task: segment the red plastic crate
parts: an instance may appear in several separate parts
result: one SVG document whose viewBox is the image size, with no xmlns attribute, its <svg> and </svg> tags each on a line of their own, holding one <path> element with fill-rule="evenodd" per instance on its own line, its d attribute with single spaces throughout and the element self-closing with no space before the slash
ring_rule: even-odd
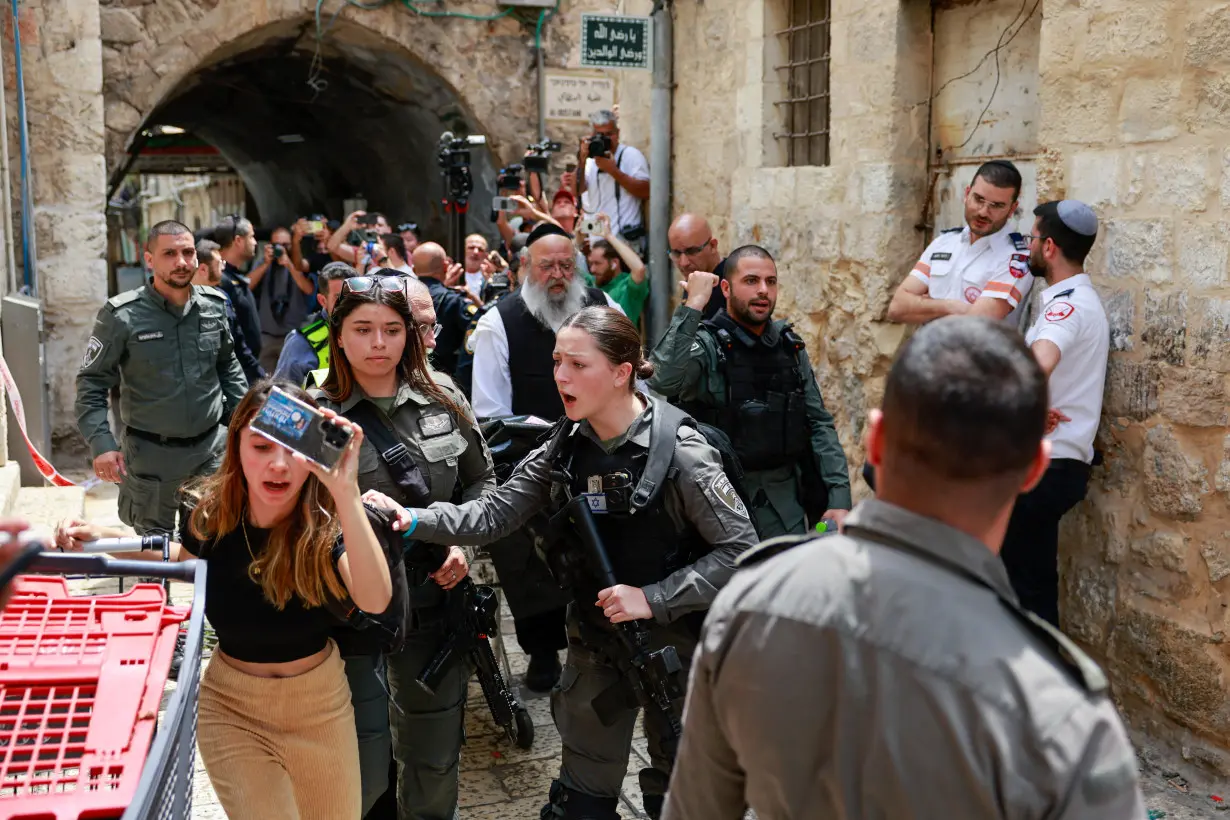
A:
<svg viewBox="0 0 1230 820">
<path fill-rule="evenodd" d="M 188 616 L 188 607 L 168 607 L 160 584 L 139 584 L 125 594 L 72 597 L 63 577 L 22 576 L 15 582 L 13 598 L 0 615 L 0 820 L 78 820 L 119 817 L 133 798 L 154 731 L 180 623 Z"/>
</svg>

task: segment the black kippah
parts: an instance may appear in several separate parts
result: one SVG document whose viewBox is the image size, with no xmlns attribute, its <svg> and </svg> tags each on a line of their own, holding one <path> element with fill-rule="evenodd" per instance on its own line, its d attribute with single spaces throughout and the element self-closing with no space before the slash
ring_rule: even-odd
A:
<svg viewBox="0 0 1230 820">
<path fill-rule="evenodd" d="M 542 222 L 530 233 L 525 243 L 525 247 L 531 247 L 534 243 L 543 238 L 548 236 L 555 235 L 563 236 L 572 239 L 572 235 L 554 223 L 546 222 Z"/>
</svg>

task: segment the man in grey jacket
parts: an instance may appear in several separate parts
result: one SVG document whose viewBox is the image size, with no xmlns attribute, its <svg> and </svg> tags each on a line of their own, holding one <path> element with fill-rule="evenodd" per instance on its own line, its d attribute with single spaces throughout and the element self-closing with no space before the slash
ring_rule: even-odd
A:
<svg viewBox="0 0 1230 820">
<path fill-rule="evenodd" d="M 750 806 L 762 820 L 844 820 L 891 816 L 963 818 L 1145 818 L 1135 758 L 1099 667 L 1055 628 L 1021 609 L 998 554 L 1016 497 L 1036 484 L 1047 468 L 1050 444 L 1043 440 L 1048 410 L 1046 376 L 1017 333 L 988 319 L 955 316 L 930 323 L 907 342 L 888 376 L 882 411 L 871 411 L 867 436 L 868 461 L 878 469 L 878 499 L 860 504 L 846 520 L 844 534 L 824 537 L 783 536 L 743 555 L 738 572 L 712 605 L 694 661 L 681 744 L 663 816 L 672 820 L 738 820 Z"/>
</svg>

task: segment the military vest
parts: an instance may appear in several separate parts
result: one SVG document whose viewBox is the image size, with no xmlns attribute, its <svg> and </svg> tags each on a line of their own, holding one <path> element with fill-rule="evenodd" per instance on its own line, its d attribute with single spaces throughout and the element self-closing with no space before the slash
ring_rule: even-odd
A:
<svg viewBox="0 0 1230 820">
<path fill-rule="evenodd" d="M 771 348 L 739 327 L 724 310 L 700 325 L 713 336 L 717 346 L 718 368 L 724 378 L 726 391 L 718 407 L 705 406 L 697 402 L 683 402 L 683 407 L 698 420 L 715 426 L 728 434 L 744 470 L 751 472 L 768 470 L 796 463 L 810 451 L 810 438 L 806 415 L 805 386 L 801 353 L 806 345 L 788 324 L 781 327 L 777 344 Z"/>
</svg>

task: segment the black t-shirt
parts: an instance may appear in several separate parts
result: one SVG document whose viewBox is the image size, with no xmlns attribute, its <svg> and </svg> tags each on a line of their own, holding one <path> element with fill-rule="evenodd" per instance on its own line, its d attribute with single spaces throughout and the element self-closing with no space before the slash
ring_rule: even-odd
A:
<svg viewBox="0 0 1230 820">
<path fill-rule="evenodd" d="M 187 524 L 192 511 L 183 510 L 180 543 L 190 554 L 208 560 L 205 613 L 217 636 L 221 651 L 240 661 L 256 663 L 281 663 L 308 657 L 324 649 L 330 636 L 341 624 L 327 607 L 307 608 L 297 596 L 292 596 L 283 609 L 279 610 L 265 598 L 262 588 L 247 575 L 253 557 L 264 549 L 270 531 L 246 525 L 247 543 L 242 525 L 226 535 L 203 543 L 190 534 Z"/>
<path fill-rule="evenodd" d="M 229 263 L 224 266 L 223 277 L 220 286 L 230 297 L 235 311 L 237 320 L 243 331 L 245 340 L 255 355 L 259 357 L 261 348 L 261 331 L 259 311 L 255 298 L 249 287 L 246 275 Z"/>
</svg>

